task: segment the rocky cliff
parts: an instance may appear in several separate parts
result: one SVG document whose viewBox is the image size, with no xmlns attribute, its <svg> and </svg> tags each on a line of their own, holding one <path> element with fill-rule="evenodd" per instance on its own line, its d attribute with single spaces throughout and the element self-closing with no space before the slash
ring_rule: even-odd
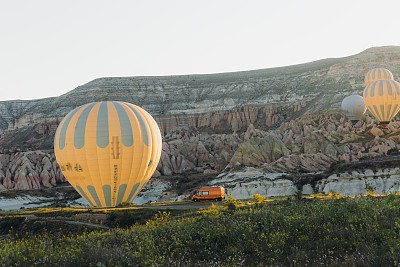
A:
<svg viewBox="0 0 400 267">
<path fill-rule="evenodd" d="M 166 121 L 170 120 L 164 115 L 177 115 L 203 113 L 206 118 L 209 111 L 221 111 L 226 112 L 239 107 L 301 102 L 309 104 L 307 110 L 284 119 L 290 120 L 305 112 L 322 111 L 338 107 L 344 96 L 358 91 L 362 91 L 364 87 L 364 76 L 368 70 L 374 67 L 386 67 L 392 71 L 395 79 L 399 80 L 400 66 L 400 47 L 379 47 L 366 50 L 356 55 L 344 58 L 326 59 L 299 65 L 277 68 L 238 72 L 215 74 L 154 77 L 125 77 L 99 78 L 58 97 L 26 101 L 10 101 L 0 102 L 0 134 L 15 129 L 22 130 L 35 125 L 46 119 L 57 119 L 64 116 L 75 107 L 92 101 L 116 100 L 129 102 L 141 106 L 155 116 L 162 116 Z M 6 145 L 18 145 L 19 139 Z M 270 117 L 271 123 L 277 118 Z M 237 117 L 230 118 L 234 121 Z"/>
<path fill-rule="evenodd" d="M 335 59 L 328 59 L 300 65 L 279 68 L 220 74 L 151 77 L 99 78 L 58 97 L 26 101 L 12 101 L 0 102 L 0 155 L 1 159 L 0 180 L 0 189 L 26 189 L 52 186 L 65 180 L 57 166 L 52 150 L 54 133 L 63 116 L 79 105 L 94 101 L 109 100 L 127 101 L 143 107 L 155 117 L 163 136 L 163 151 L 160 162 L 154 175 L 158 180 L 163 192 L 168 192 L 172 186 L 166 177 L 176 174 L 195 173 L 210 173 L 221 174 L 211 183 L 225 185 L 224 178 L 240 176 L 244 169 L 251 168 L 266 175 L 305 173 L 312 175 L 326 171 L 335 161 L 355 162 L 368 157 L 382 156 L 399 149 L 400 136 L 398 131 L 400 124 L 397 118 L 384 129 L 378 128 L 375 120 L 368 115 L 355 126 L 337 109 L 344 96 L 364 89 L 364 74 L 372 67 L 386 67 L 393 72 L 395 79 L 400 80 L 400 47 L 372 48 L 350 57 Z M 290 183 L 279 178 L 271 188 L 291 192 Z M 232 184 L 226 186 L 232 188 L 234 184 L 258 183 L 253 179 L 240 181 L 234 178 Z M 326 190 L 313 187 L 314 192 Z"/>
</svg>

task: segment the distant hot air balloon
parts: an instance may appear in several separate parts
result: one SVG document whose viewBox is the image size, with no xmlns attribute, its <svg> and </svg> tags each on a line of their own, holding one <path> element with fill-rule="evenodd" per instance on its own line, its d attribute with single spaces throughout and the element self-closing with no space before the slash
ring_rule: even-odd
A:
<svg viewBox="0 0 400 267">
<path fill-rule="evenodd" d="M 57 130 L 54 141 L 54 146 L 56 158 L 62 172 L 69 182 L 91 206 L 104 207 L 113 207 L 124 201 L 132 201 L 143 185 L 150 179 L 156 168 L 160 158 L 162 146 L 161 134 L 157 124 L 150 114 L 141 108 L 130 103 L 110 101 L 85 104 L 71 111 L 61 122 Z"/>
<path fill-rule="evenodd" d="M 377 80 L 367 85 L 364 91 L 363 97 L 364 103 L 367 107 L 369 111 L 381 124 L 384 128 L 400 110 L 400 84 L 393 80 Z"/>
<path fill-rule="evenodd" d="M 374 68 L 376 69 L 372 69 L 366 74 L 365 79 L 365 84 L 367 85 L 374 81 L 379 80 L 393 80 L 393 74 L 388 70 L 384 68 Z"/>
<path fill-rule="evenodd" d="M 362 97 L 358 95 L 350 95 L 345 98 L 342 102 L 341 107 L 344 113 L 350 120 L 353 124 L 357 123 L 361 118 L 366 111 L 366 109 L 367 109 L 365 105 Z"/>
</svg>

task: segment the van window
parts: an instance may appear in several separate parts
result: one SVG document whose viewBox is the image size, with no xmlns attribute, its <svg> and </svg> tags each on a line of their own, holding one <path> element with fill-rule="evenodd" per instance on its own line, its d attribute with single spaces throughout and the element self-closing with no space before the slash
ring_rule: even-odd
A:
<svg viewBox="0 0 400 267">
<path fill-rule="evenodd" d="M 209 195 L 209 191 L 204 191 L 203 190 L 202 195 Z"/>
<path fill-rule="evenodd" d="M 200 195 L 202 193 L 200 191 L 196 193 L 196 195 Z"/>
</svg>

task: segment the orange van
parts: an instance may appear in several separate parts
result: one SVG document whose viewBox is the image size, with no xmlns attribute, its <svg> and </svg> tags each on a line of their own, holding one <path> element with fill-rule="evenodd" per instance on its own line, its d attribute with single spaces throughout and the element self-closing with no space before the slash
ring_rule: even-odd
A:
<svg viewBox="0 0 400 267">
<path fill-rule="evenodd" d="M 225 191 L 224 187 L 220 186 L 216 187 L 205 187 L 201 188 L 193 195 L 192 200 L 196 202 L 200 200 L 209 200 L 220 201 L 223 199 L 225 199 Z"/>
</svg>

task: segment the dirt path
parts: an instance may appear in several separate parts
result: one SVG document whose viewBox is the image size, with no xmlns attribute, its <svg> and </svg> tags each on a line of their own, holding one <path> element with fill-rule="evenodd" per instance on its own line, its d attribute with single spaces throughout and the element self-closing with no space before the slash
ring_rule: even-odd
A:
<svg viewBox="0 0 400 267">
<path fill-rule="evenodd" d="M 112 228 L 99 224 L 89 223 L 87 222 L 75 221 L 63 219 L 52 219 L 39 217 L 35 215 L 31 214 L 27 214 L 29 215 L 21 215 L 21 217 L 25 217 L 27 221 L 28 220 L 36 220 L 47 221 L 60 222 L 64 222 L 70 224 L 75 224 L 82 225 L 99 228 L 104 229 L 112 229 Z"/>
<path fill-rule="evenodd" d="M 186 204 L 168 205 L 164 205 L 138 206 L 138 208 L 160 209 L 195 209 L 206 208 L 211 207 L 212 204 L 218 205 L 218 206 L 222 205 L 222 202 L 202 202 L 200 203 Z"/>
<path fill-rule="evenodd" d="M 54 219 L 50 219 L 50 221 L 60 221 L 71 224 L 76 224 L 83 225 L 87 226 L 100 228 L 102 229 L 106 229 L 108 230 L 113 228 L 108 227 L 103 225 L 90 223 L 77 221 L 60 220 Z"/>
</svg>

